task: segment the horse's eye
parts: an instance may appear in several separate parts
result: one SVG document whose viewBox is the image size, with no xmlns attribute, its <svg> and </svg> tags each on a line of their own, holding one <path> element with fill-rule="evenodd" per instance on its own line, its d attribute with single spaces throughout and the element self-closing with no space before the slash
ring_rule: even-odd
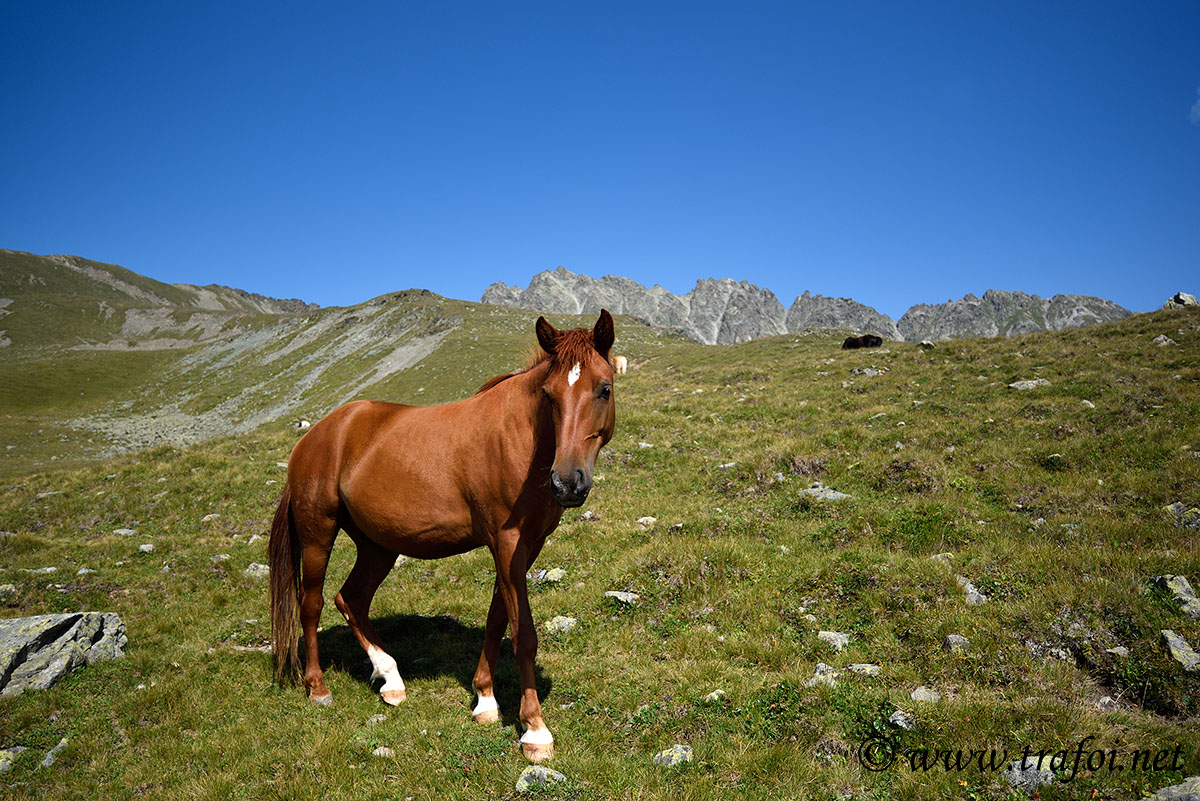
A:
<svg viewBox="0 0 1200 801">
<path fill-rule="evenodd" d="M 599 394 L 600 399 L 605 400 L 609 399 L 611 395 L 611 387 L 606 385 L 601 387 Z"/>
</svg>

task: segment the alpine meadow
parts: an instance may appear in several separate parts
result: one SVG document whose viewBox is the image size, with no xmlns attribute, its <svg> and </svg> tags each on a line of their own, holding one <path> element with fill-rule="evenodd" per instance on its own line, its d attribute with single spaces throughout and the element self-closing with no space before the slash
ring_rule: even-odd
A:
<svg viewBox="0 0 1200 801">
<path fill-rule="evenodd" d="M 123 657 L 83 665 L 50 687 L 0 698 L 0 750 L 10 750 L 0 794 L 9 799 L 464 799 L 522 797 L 554 799 L 1136 799 L 1200 775 L 1200 664 L 1200 610 L 1180 588 L 1200 583 L 1200 307 L 1172 308 L 1064 331 L 842 350 L 849 329 L 816 329 L 714 346 L 617 314 L 615 353 L 627 357 L 629 372 L 615 377 L 616 433 L 598 457 L 585 506 L 566 510 L 529 574 L 529 602 L 539 634 L 536 682 L 561 779 L 521 790 L 520 680 L 510 640 L 503 641 L 495 682 L 500 721 L 475 723 L 473 686 L 496 569 L 486 548 L 439 560 L 400 559 L 376 595 L 370 616 L 408 688 L 399 707 L 381 703 L 370 663 L 331 600 L 354 562 L 354 544 L 340 536 L 331 558 L 319 641 L 332 705 L 311 705 L 301 684 L 276 684 L 270 651 L 266 536 L 293 449 L 307 425 L 355 398 L 424 405 L 466 398 L 491 377 L 521 368 L 535 340 L 537 312 L 404 290 L 348 307 L 320 308 L 217 287 L 170 285 L 89 260 L 0 251 L 0 615 L 7 619 L 70 612 L 117 612 L 127 631 Z M 547 316 L 559 330 L 593 326 L 596 314 Z M 655 757 L 678 744 L 691 750 L 679 765 Z M 0 650 L 4 679 L 17 657 Z"/>
</svg>

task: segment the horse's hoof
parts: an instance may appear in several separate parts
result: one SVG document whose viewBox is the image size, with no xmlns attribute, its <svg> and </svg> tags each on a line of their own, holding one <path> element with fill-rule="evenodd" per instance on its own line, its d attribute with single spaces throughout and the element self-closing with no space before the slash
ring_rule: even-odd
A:
<svg viewBox="0 0 1200 801">
<path fill-rule="evenodd" d="M 553 758 L 554 754 L 554 750 L 553 743 L 545 744 L 522 743 L 522 753 L 530 762 L 539 763 L 547 761 Z"/>
<path fill-rule="evenodd" d="M 333 704 L 332 694 L 327 691 L 323 695 L 311 694 L 309 697 L 310 702 L 316 705 L 323 706 L 329 706 Z"/>
<path fill-rule="evenodd" d="M 381 699 L 387 704 L 393 706 L 397 706 L 406 700 L 406 690 L 387 690 L 381 692 Z"/>
<path fill-rule="evenodd" d="M 497 722 L 500 718 L 499 711 L 496 709 L 491 709 L 472 715 L 475 722 L 484 724 Z"/>
</svg>

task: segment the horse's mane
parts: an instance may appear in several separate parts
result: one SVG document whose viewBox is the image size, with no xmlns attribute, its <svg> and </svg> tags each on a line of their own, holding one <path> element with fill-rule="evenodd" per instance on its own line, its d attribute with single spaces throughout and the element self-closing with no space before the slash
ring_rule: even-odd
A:
<svg viewBox="0 0 1200 801">
<path fill-rule="evenodd" d="M 538 345 L 533 346 L 527 354 L 524 366 L 512 372 L 495 376 L 484 383 L 474 394 L 482 394 L 510 378 L 526 373 L 544 363 L 549 362 L 551 373 L 559 369 L 568 369 L 566 365 L 573 365 L 584 361 L 588 354 L 594 350 L 593 330 L 584 328 L 561 331 L 555 342 L 555 354 L 549 354 Z"/>
</svg>

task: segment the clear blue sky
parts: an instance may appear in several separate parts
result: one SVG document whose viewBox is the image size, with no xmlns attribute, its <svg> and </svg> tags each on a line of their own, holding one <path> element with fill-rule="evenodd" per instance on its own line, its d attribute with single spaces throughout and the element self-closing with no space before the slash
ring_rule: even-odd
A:
<svg viewBox="0 0 1200 801">
<path fill-rule="evenodd" d="M 494 279 L 524 285 L 533 273 L 560 265 L 596 276 L 615 273 L 684 293 L 702 276 L 742 278 L 772 289 L 786 306 L 803 290 L 858 299 L 896 317 L 915 302 L 938 302 L 991 288 L 1104 295 L 1136 311 L 1153 309 L 1177 289 L 1200 292 L 1200 3 L 1190 0 L 1155 2 L 723 2 L 49 3 L 4 1 L 0 13 L 0 248 L 89 256 L 171 282 L 218 283 L 335 306 L 414 286 L 474 301 Z"/>
</svg>

